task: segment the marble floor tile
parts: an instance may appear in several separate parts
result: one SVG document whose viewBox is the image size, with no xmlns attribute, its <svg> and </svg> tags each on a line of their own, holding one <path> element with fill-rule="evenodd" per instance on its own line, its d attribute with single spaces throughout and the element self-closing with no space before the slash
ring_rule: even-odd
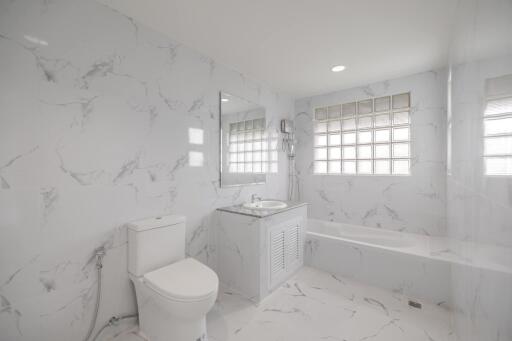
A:
<svg viewBox="0 0 512 341">
<path fill-rule="evenodd" d="M 409 307 L 407 298 L 388 291 L 365 285 L 309 267 L 303 267 L 294 276 L 258 305 L 228 290 L 221 290 L 216 304 L 207 317 L 208 331 L 210 341 L 286 341 L 290 340 L 299 341 L 325 340 L 330 341 L 455 341 L 450 324 L 450 313 L 444 308 L 429 304 L 424 304 L 421 310 Z"/>
</svg>

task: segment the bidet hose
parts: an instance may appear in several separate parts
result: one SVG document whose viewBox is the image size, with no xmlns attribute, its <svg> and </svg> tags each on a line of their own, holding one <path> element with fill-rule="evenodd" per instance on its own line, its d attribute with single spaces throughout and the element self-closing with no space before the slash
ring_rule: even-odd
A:
<svg viewBox="0 0 512 341">
<path fill-rule="evenodd" d="M 102 260 L 106 250 L 102 247 L 96 250 L 96 254 L 97 262 L 96 260 L 97 278 L 97 282 L 96 299 L 94 311 L 93 316 L 91 320 L 89 328 L 86 335 L 83 340 L 88 341 L 95 327 L 97 319 L 100 304 L 101 296 L 101 291 L 102 269 L 103 265 L 102 264 Z"/>
</svg>

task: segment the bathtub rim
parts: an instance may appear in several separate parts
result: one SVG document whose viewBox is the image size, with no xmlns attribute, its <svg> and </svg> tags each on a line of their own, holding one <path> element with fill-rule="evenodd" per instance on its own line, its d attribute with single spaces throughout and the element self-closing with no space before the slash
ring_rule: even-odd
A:
<svg viewBox="0 0 512 341">
<path fill-rule="evenodd" d="M 347 225 L 354 227 L 360 227 L 366 231 L 377 230 L 381 233 L 380 228 L 346 223 L 329 221 L 313 218 L 307 218 L 306 241 L 310 235 L 316 237 L 337 240 L 343 242 L 381 250 L 389 252 L 398 253 L 419 257 L 434 261 L 446 262 L 453 266 L 464 266 L 502 273 L 512 276 L 512 265 L 508 267 L 498 262 L 493 260 L 492 256 L 485 256 L 472 259 L 467 258 L 451 250 L 454 246 L 460 250 L 477 249 L 477 256 L 481 256 L 481 250 L 489 249 L 502 249 L 498 246 L 483 244 L 478 244 L 465 241 L 461 241 L 446 237 L 430 236 L 390 230 L 385 230 L 386 234 L 401 234 L 400 238 L 404 238 L 417 240 L 418 244 L 408 247 L 394 247 L 375 244 L 343 237 L 330 235 L 318 232 L 310 231 L 310 222 L 326 223 L 340 226 Z M 432 244 L 437 244 L 437 248 L 432 249 Z M 512 249 L 508 251 L 512 254 Z"/>
</svg>

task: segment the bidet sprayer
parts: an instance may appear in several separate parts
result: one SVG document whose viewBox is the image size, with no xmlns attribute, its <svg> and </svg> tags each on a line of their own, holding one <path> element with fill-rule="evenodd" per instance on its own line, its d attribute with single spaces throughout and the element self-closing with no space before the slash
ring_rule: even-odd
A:
<svg viewBox="0 0 512 341">
<path fill-rule="evenodd" d="M 101 269 L 103 265 L 102 264 L 102 260 L 103 258 L 106 254 L 106 250 L 104 246 L 100 246 L 102 247 L 98 247 L 95 251 L 96 259 L 96 268 Z"/>
</svg>

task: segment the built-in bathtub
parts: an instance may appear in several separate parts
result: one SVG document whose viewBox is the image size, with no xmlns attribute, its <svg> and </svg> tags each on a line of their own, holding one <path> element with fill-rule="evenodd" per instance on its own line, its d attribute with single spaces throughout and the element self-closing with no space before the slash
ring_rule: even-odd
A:
<svg viewBox="0 0 512 341">
<path fill-rule="evenodd" d="M 453 267 L 471 266 L 506 276 L 512 276 L 512 250 L 495 246 L 475 244 L 439 237 L 434 237 L 348 224 L 309 219 L 307 237 L 305 247 L 305 263 L 311 266 L 373 285 L 381 287 L 412 298 L 428 301 L 432 303 L 449 305 L 451 273 Z"/>
<path fill-rule="evenodd" d="M 404 234 L 386 230 L 355 225 L 323 221 L 320 220 L 310 219 L 309 222 L 308 232 L 312 235 L 319 236 L 327 236 L 338 239 L 378 247 L 398 249 L 411 247 L 415 245 L 415 241 Z"/>
</svg>

